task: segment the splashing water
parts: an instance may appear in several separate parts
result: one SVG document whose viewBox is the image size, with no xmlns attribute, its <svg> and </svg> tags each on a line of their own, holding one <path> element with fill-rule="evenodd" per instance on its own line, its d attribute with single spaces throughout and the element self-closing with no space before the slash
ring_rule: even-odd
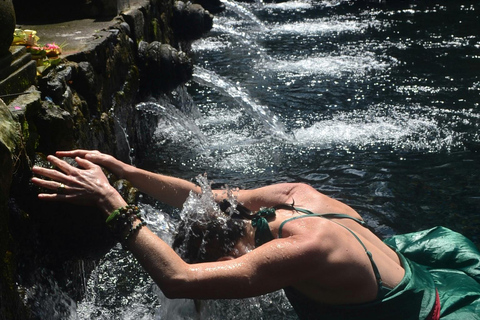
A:
<svg viewBox="0 0 480 320">
<path fill-rule="evenodd" d="M 72 300 L 64 300 L 68 305 L 71 313 L 70 317 L 63 315 L 62 319 L 140 319 L 197 320 L 206 319 L 211 320 L 259 318 L 265 313 L 276 314 L 285 319 L 295 319 L 294 313 L 282 292 L 275 292 L 261 297 L 246 299 L 203 301 L 195 303 L 191 300 L 185 299 L 171 300 L 166 298 L 131 254 L 116 246 L 99 261 L 93 271 L 86 280 L 85 298 L 77 304 L 76 309 Z M 180 220 L 186 222 L 185 228 L 189 228 L 192 223 L 197 222 L 205 223 L 209 220 L 216 219 L 225 220 L 226 215 L 221 212 L 215 200 L 210 183 L 205 175 L 199 175 L 196 179 L 203 192 L 199 194 L 190 194 L 179 214 Z M 144 204 L 140 206 L 149 228 L 167 243 L 171 243 L 173 235 L 179 224 L 178 219 Z M 228 200 L 235 206 L 236 202 L 231 190 L 227 187 L 224 191 Z M 61 291 L 57 291 L 54 296 L 59 298 Z"/>
<path fill-rule="evenodd" d="M 224 195 L 231 205 L 228 211 L 222 211 L 215 200 L 216 196 L 211 189 L 211 184 L 207 179 L 206 175 L 199 175 L 196 180 L 202 191 L 198 194 L 191 192 L 186 200 L 180 213 L 180 218 L 181 222 L 179 225 L 178 234 L 182 236 L 174 242 L 175 249 L 189 262 L 215 261 L 231 252 L 237 241 L 244 231 L 244 222 L 238 219 L 232 219 L 231 216 L 235 209 L 237 203 L 232 191 L 227 188 L 223 191 Z M 212 249 L 216 252 L 212 254 Z"/>
</svg>

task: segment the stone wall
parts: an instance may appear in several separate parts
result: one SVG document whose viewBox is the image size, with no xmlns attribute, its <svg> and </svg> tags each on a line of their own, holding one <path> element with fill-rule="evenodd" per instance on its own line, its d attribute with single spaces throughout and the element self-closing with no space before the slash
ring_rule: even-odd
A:
<svg viewBox="0 0 480 320">
<path fill-rule="evenodd" d="M 99 258 L 113 243 L 94 209 L 59 203 L 39 202 L 36 196 L 39 190 L 30 183 L 32 165 L 46 165 L 45 156 L 57 150 L 79 148 L 97 149 L 111 154 L 127 162 L 136 155 L 133 151 L 140 142 L 145 143 L 149 137 L 139 136 L 134 130 L 140 117 L 135 110 L 135 104 L 148 95 L 165 93 L 191 78 L 192 66 L 188 53 L 182 52 L 179 48 L 188 48 L 191 41 L 212 28 L 212 16 L 199 5 L 162 0 L 136 1 L 131 0 L 128 9 L 113 19 L 110 27 L 96 33 L 96 39 L 84 50 L 68 56 L 59 64 L 38 77 L 36 84 L 7 104 L 0 100 L 0 243 L 0 319 L 29 319 L 29 301 L 25 298 L 23 289 L 32 286 L 38 279 L 35 275 L 39 267 L 48 267 L 59 279 L 72 278 L 73 271 L 68 268 L 68 261 Z M 83 290 L 71 284 L 67 289 L 74 298 L 78 298 Z M 187 33 L 189 27 L 195 34 Z"/>
</svg>

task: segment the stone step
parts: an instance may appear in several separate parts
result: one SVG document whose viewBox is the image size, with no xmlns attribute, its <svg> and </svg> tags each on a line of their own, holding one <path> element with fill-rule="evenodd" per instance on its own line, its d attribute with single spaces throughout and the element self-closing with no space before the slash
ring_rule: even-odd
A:
<svg viewBox="0 0 480 320">
<path fill-rule="evenodd" d="M 36 61 L 30 59 L 30 61 L 15 70 L 3 80 L 0 80 L 0 98 L 7 104 L 21 94 L 27 89 L 31 86 L 36 83 L 36 76 L 37 68 Z"/>
<path fill-rule="evenodd" d="M 8 55 L 0 60 L 0 81 L 5 79 L 16 70 L 30 62 L 32 59 L 31 54 L 27 52 L 25 46 L 11 46 L 10 51 L 11 55 Z"/>
</svg>

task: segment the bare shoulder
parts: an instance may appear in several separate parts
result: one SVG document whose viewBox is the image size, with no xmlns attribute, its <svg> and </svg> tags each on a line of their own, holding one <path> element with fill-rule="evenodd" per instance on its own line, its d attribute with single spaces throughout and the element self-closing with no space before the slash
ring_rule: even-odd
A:
<svg viewBox="0 0 480 320">
<path fill-rule="evenodd" d="M 348 214 L 360 219 L 360 217 L 357 212 L 347 205 L 336 200 L 318 191 L 310 185 L 303 183 L 280 183 L 249 190 L 239 190 L 236 195 L 239 201 L 251 210 L 255 211 L 263 207 L 270 207 L 285 204 L 292 204 L 296 207 L 299 207 L 310 210 L 315 213 L 339 213 Z"/>
</svg>

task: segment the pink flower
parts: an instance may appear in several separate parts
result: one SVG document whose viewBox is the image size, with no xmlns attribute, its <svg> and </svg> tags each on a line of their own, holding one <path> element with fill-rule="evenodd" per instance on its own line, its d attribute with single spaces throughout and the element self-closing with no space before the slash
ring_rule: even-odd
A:
<svg viewBox="0 0 480 320">
<path fill-rule="evenodd" d="M 52 44 L 47 44 L 42 48 L 46 51 L 46 55 L 50 57 L 57 56 L 61 54 L 62 52 L 61 47 L 55 44 L 56 43 L 50 43 Z"/>
</svg>

